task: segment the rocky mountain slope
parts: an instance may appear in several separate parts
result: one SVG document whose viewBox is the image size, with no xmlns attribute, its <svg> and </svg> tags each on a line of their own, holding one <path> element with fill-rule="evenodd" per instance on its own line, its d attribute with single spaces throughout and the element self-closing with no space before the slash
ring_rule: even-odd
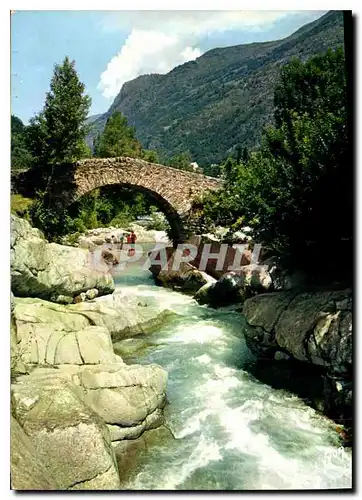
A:
<svg viewBox="0 0 362 500">
<path fill-rule="evenodd" d="M 280 67 L 295 56 L 304 59 L 328 49 L 343 45 L 343 11 L 331 11 L 319 19 L 306 25 L 290 36 L 281 40 L 212 49 L 194 61 L 178 66 L 165 75 L 155 74 L 141 76 L 125 84 L 107 112 L 94 120 L 92 135 L 103 129 L 106 119 L 112 112 L 119 110 L 128 118 L 129 124 L 136 127 L 138 137 L 145 148 L 157 150 L 167 157 L 189 149 L 193 160 L 203 166 L 221 161 L 237 146 L 255 148 L 260 140 L 262 127 L 273 119 L 273 93 Z"/>
</svg>

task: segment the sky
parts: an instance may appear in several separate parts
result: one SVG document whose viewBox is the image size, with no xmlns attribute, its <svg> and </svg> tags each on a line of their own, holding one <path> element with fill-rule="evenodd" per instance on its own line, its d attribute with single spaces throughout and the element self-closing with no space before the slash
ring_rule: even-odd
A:
<svg viewBox="0 0 362 500">
<path fill-rule="evenodd" d="M 24 11 L 16 11 L 11 17 L 11 112 L 27 123 L 31 117 L 42 109 L 55 63 L 61 63 L 66 55 L 75 60 L 78 74 L 92 100 L 91 115 L 105 112 L 109 107 L 125 82 L 143 74 L 156 73 L 166 73 L 178 65 L 197 58 L 212 48 L 246 43 L 268 41 L 286 37 L 305 24 L 322 16 L 327 11 L 141 11 Z"/>
</svg>

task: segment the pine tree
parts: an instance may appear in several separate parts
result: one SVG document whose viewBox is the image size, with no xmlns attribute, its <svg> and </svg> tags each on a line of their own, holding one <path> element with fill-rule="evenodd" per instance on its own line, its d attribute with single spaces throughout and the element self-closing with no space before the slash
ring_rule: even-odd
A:
<svg viewBox="0 0 362 500">
<path fill-rule="evenodd" d="M 18 170 L 25 169 L 29 168 L 32 162 L 32 157 L 30 152 L 27 147 L 25 142 L 25 138 L 26 128 L 21 120 L 12 114 L 11 119 L 11 170 Z"/>
<path fill-rule="evenodd" d="M 127 119 L 122 113 L 117 111 L 111 116 L 108 119 L 104 130 L 100 137 L 96 139 L 94 155 L 102 158 L 109 157 L 127 156 L 130 157 L 142 157 L 142 148 L 140 143 L 137 139 L 134 127 L 128 126 Z"/>
<path fill-rule="evenodd" d="M 27 143 L 38 164 L 42 163 L 53 164 L 65 162 L 72 162 L 91 154 L 85 142 L 85 138 L 88 131 L 86 120 L 91 103 L 90 97 L 85 94 L 85 85 L 80 81 L 75 68 L 75 62 L 66 57 L 62 65 L 56 64 L 50 86 L 50 90 L 47 94 L 43 110 L 31 120 L 27 132 Z"/>
</svg>

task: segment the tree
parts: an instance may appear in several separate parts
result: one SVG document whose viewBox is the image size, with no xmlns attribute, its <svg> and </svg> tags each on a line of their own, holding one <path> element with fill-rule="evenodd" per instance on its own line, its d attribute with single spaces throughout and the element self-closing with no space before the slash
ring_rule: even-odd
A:
<svg viewBox="0 0 362 500">
<path fill-rule="evenodd" d="M 27 144 L 33 155 L 37 164 L 54 164 L 66 162 L 72 162 L 91 154 L 85 143 L 85 139 L 88 129 L 86 122 L 91 103 L 90 97 L 85 94 L 85 85 L 80 81 L 75 68 L 75 62 L 66 57 L 61 65 L 56 63 L 50 85 L 50 89 L 47 93 L 43 110 L 31 120 L 27 132 Z"/>
<path fill-rule="evenodd" d="M 153 163 L 160 163 L 160 159 L 158 154 L 157 151 L 151 150 L 143 150 L 142 154 L 142 158 L 146 161 Z"/>
<path fill-rule="evenodd" d="M 193 167 L 189 167 L 192 160 L 191 155 L 189 151 L 186 151 L 172 157 L 166 162 L 169 166 L 183 170 L 191 171 Z"/>
<path fill-rule="evenodd" d="M 326 55 L 315 57 L 304 63 L 295 59 L 281 71 L 280 82 L 275 91 L 275 128 L 269 128 L 264 135 L 264 147 L 262 161 L 268 164 L 275 172 L 270 180 L 270 188 L 265 191 L 268 196 L 268 207 L 274 211 L 270 217 L 268 238 L 277 241 L 284 237 L 285 248 L 290 255 L 294 264 L 315 267 L 323 260 L 332 266 L 329 247 L 332 241 L 335 251 L 345 255 L 351 251 L 353 227 L 352 184 L 353 180 L 352 165 L 349 160 L 350 140 L 347 131 L 347 98 L 344 57 L 343 50 L 328 51 Z M 266 230 L 260 232 L 261 236 Z"/>
<path fill-rule="evenodd" d="M 122 156 L 135 157 L 142 157 L 142 148 L 140 142 L 137 140 L 134 127 L 130 127 L 125 116 L 120 112 L 116 111 L 108 119 L 104 130 L 102 134 L 98 136 L 95 142 L 94 155 L 102 158 Z"/>
<path fill-rule="evenodd" d="M 204 175 L 214 177 L 220 177 L 221 173 L 221 166 L 217 164 L 213 164 L 209 165 L 206 165 L 203 169 L 203 171 Z"/>
<path fill-rule="evenodd" d="M 245 147 L 242 149 L 241 160 L 244 164 L 248 162 L 249 158 L 249 152 L 247 148 L 248 147 Z"/>
<path fill-rule="evenodd" d="M 347 128 L 347 97 L 343 50 L 336 50 L 310 59 L 305 63 L 295 59 L 282 68 L 279 82 L 275 91 L 275 125 L 265 129 L 260 150 L 250 154 L 247 164 L 234 167 L 231 161 L 223 168 L 228 188 L 213 196 L 205 210 L 214 221 L 222 220 L 224 224 L 234 224 L 241 216 L 243 223 L 253 224 L 257 240 L 272 249 L 275 254 L 282 256 L 289 267 L 304 270 L 310 276 L 326 279 L 336 278 L 338 274 L 350 277 L 352 266 L 353 200 L 353 168 L 350 161 L 351 141 Z M 335 255 L 340 256 L 344 264 L 336 266 Z"/>
<path fill-rule="evenodd" d="M 19 118 L 12 114 L 11 119 L 11 170 L 19 170 L 26 169 L 30 167 L 33 159 L 31 154 L 26 145 L 25 138 L 26 128 L 20 118 Z"/>
<path fill-rule="evenodd" d="M 93 142 L 93 156 L 98 157 L 100 156 L 100 149 L 99 151 L 100 145 L 101 134 L 99 131 L 98 133 L 94 139 Z"/>
</svg>

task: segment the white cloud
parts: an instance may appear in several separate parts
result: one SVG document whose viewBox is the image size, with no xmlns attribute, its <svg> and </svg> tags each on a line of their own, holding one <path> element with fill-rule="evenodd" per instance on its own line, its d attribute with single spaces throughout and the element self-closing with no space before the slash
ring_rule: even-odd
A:
<svg viewBox="0 0 362 500">
<path fill-rule="evenodd" d="M 106 31 L 122 30 L 130 33 L 117 55 L 113 57 L 100 77 L 100 81 L 98 87 L 106 98 L 115 98 L 124 83 L 140 75 L 150 73 L 166 73 L 176 66 L 195 59 L 203 54 L 197 45 L 201 38 L 207 34 L 245 28 L 257 30 L 292 12 L 278 11 L 135 11 L 110 12 L 103 18 L 102 29 Z"/>
</svg>

